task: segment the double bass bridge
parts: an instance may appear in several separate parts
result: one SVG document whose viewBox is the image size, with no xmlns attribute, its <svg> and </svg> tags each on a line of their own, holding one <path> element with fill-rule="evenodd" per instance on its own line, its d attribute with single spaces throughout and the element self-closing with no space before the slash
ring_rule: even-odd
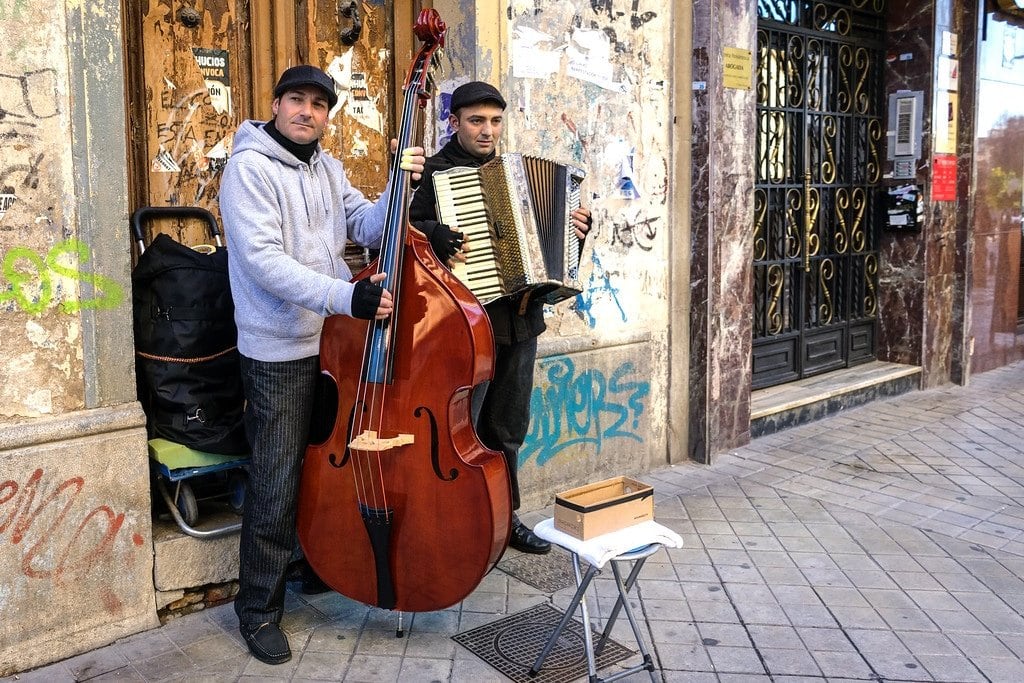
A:
<svg viewBox="0 0 1024 683">
<path fill-rule="evenodd" d="M 377 431 L 373 430 L 366 430 L 355 437 L 349 444 L 349 449 L 370 452 L 383 452 L 395 448 L 407 445 L 413 444 L 415 439 L 413 434 L 400 433 L 393 437 L 380 437 Z"/>
</svg>

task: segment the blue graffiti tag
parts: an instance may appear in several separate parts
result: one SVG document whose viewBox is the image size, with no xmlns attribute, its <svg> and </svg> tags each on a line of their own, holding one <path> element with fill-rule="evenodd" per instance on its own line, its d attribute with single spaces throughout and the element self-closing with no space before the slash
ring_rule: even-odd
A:
<svg viewBox="0 0 1024 683">
<path fill-rule="evenodd" d="M 622 363 L 608 379 L 600 370 L 592 369 L 576 374 L 575 364 L 568 357 L 553 357 L 540 362 L 540 369 L 545 372 L 546 383 L 533 389 L 531 400 L 531 427 L 519 456 L 520 466 L 533 457 L 540 466 L 567 448 L 583 444 L 593 444 L 598 455 L 607 440 L 624 439 L 642 443 L 644 439 L 638 433 L 640 418 L 644 411 L 644 399 L 650 392 L 650 382 L 627 380 L 636 373 L 633 362 Z"/>
<path fill-rule="evenodd" d="M 618 289 L 612 285 L 609 275 L 603 268 L 595 251 L 592 256 L 594 267 L 592 271 L 585 291 L 577 296 L 575 300 L 575 309 L 586 321 L 592 330 L 596 325 L 596 319 L 591 312 L 597 294 L 607 293 L 614 302 L 619 311 L 622 321 L 626 323 L 627 317 L 618 297 Z M 600 280 L 601 284 L 594 284 Z"/>
</svg>

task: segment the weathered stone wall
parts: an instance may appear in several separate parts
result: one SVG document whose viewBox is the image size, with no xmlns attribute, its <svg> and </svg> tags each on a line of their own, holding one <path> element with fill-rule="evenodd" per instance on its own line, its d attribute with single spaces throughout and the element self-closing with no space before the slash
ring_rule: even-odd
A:
<svg viewBox="0 0 1024 683">
<path fill-rule="evenodd" d="M 84 395 L 80 321 L 76 313 L 84 305 L 116 306 L 123 302 L 124 288 L 92 270 L 80 250 L 89 251 L 74 231 L 74 207 L 67 199 L 73 194 L 70 161 L 65 152 L 70 129 L 67 60 L 56 58 L 67 53 L 63 4 L 5 0 L 0 3 L 0 41 L 4 54 L 0 73 L 0 139 L 4 153 L 0 157 L 0 222 L 0 242 L 3 254 L 0 294 L 0 329 L 4 361 L 0 370 L 0 420 L 61 413 L 82 408 Z M 81 300 L 80 282 L 95 276 L 103 283 L 90 301 Z"/>
<path fill-rule="evenodd" d="M 0 615 L 0 676 L 76 654 L 156 625 L 148 478 L 139 475 L 136 453 L 138 449 L 140 411 L 137 406 L 118 411 L 104 410 L 79 411 L 73 419 L 45 418 L 0 429 Z"/>
<path fill-rule="evenodd" d="M 118 1 L 0 0 L 0 279 L 0 616 L 0 676 L 81 652 L 155 625 L 149 485 L 143 414 L 134 399 L 126 198 L 125 110 Z"/>
<path fill-rule="evenodd" d="M 439 81 L 440 105 L 431 113 L 433 145 L 446 140 L 448 95 L 462 82 L 475 79 L 492 81 L 508 99 L 501 152 L 521 152 L 579 166 L 587 171 L 582 197 L 594 213 L 594 227 L 581 259 L 582 294 L 549 309 L 536 372 L 530 431 L 520 455 L 524 507 L 547 504 L 555 492 L 576 484 L 622 473 L 638 473 L 665 463 L 670 348 L 668 342 L 669 290 L 672 268 L 668 255 L 674 225 L 669 213 L 672 159 L 671 70 L 673 8 L 665 3 L 573 0 L 549 3 L 513 0 L 496 9 L 491 2 L 434 2 L 449 27 L 444 74 Z"/>
</svg>

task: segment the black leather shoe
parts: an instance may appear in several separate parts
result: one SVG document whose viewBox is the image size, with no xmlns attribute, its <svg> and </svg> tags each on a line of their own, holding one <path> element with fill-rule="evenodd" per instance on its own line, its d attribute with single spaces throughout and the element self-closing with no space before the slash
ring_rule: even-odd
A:
<svg viewBox="0 0 1024 683">
<path fill-rule="evenodd" d="M 513 521 L 511 534 L 509 542 L 509 546 L 514 549 L 527 553 L 536 554 L 545 554 L 549 552 L 551 548 L 550 543 L 537 536 L 530 528 L 525 525 L 516 517 Z"/>
<path fill-rule="evenodd" d="M 263 623 L 261 624 L 240 624 L 240 632 L 252 655 L 262 662 L 273 665 L 284 663 L 291 659 L 291 653 L 288 641 L 286 636 L 276 623 Z"/>
</svg>

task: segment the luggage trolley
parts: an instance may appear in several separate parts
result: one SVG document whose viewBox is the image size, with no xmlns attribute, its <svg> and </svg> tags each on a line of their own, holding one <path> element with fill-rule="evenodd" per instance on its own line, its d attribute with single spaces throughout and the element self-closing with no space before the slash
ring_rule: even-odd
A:
<svg viewBox="0 0 1024 683">
<path fill-rule="evenodd" d="M 154 483 L 175 522 L 185 534 L 198 538 L 214 538 L 240 530 L 240 520 L 197 528 L 200 501 L 225 496 L 233 512 L 241 513 L 244 503 L 248 454 L 242 422 L 241 378 L 237 366 L 237 340 L 226 267 L 226 257 L 216 220 L 210 212 L 198 207 L 142 207 L 132 215 L 131 228 L 141 257 L 132 275 L 138 393 L 146 413 Z M 148 220 L 193 218 L 204 221 L 215 244 L 187 248 L 162 233 L 146 248 L 143 226 Z"/>
</svg>

